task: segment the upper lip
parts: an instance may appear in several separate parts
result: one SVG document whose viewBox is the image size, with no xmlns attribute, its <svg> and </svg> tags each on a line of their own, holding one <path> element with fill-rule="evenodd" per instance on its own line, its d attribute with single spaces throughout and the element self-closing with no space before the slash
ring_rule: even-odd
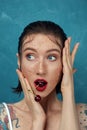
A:
<svg viewBox="0 0 87 130">
<path fill-rule="evenodd" d="M 46 85 L 47 83 L 48 82 L 44 79 L 36 79 L 34 82 L 36 86 L 41 85 Z"/>
</svg>

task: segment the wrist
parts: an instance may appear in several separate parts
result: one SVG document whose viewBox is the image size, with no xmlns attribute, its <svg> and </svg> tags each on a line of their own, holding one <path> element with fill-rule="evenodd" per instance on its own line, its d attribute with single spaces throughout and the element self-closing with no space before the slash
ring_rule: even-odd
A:
<svg viewBox="0 0 87 130">
<path fill-rule="evenodd" d="M 74 99 L 74 88 L 72 87 L 73 88 L 69 88 L 72 86 L 68 87 L 65 86 L 61 91 L 62 93 L 63 99 L 64 101 L 64 99 L 68 101 L 69 100 Z"/>
<path fill-rule="evenodd" d="M 74 94 L 74 83 L 73 82 L 71 83 L 69 85 L 69 83 L 65 85 L 66 84 L 61 84 L 61 89 L 62 95 L 66 95 L 70 93 L 70 94 Z"/>
<path fill-rule="evenodd" d="M 46 120 L 45 119 L 41 120 L 42 119 L 38 119 L 34 121 L 33 120 L 32 126 L 32 130 L 40 130 L 38 129 L 43 130 L 44 130 Z"/>
</svg>

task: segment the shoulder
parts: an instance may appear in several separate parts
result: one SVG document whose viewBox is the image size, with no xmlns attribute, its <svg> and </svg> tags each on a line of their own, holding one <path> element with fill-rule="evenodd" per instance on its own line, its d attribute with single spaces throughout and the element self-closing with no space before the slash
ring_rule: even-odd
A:
<svg viewBox="0 0 87 130">
<path fill-rule="evenodd" d="M 4 111 L 5 113 L 5 108 L 4 104 L 1 104 L 0 102 L 0 117 L 5 114 Z"/>
<path fill-rule="evenodd" d="M 81 104 L 77 104 L 77 108 L 79 119 L 80 124 L 81 128 L 81 130 L 87 130 L 87 104 L 85 104 L 79 103 Z"/>
<path fill-rule="evenodd" d="M 7 128 L 6 124 L 7 120 L 6 110 L 4 104 L 0 104 L 0 130 L 2 130 Z"/>
</svg>

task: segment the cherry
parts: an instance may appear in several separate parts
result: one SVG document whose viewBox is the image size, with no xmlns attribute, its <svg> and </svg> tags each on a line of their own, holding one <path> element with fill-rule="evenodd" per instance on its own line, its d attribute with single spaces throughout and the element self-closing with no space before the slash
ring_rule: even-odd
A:
<svg viewBox="0 0 87 130">
<path fill-rule="evenodd" d="M 36 95 L 35 97 L 35 101 L 38 102 L 42 99 L 41 98 L 40 95 Z"/>
</svg>

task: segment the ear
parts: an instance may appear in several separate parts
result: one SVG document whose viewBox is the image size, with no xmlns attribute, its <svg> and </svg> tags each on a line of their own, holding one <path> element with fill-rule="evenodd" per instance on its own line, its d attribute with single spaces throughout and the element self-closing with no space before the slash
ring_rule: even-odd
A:
<svg viewBox="0 0 87 130">
<path fill-rule="evenodd" d="M 18 53 L 16 53 L 17 59 L 18 59 L 17 62 L 18 67 L 20 70 L 20 58 Z"/>
</svg>

